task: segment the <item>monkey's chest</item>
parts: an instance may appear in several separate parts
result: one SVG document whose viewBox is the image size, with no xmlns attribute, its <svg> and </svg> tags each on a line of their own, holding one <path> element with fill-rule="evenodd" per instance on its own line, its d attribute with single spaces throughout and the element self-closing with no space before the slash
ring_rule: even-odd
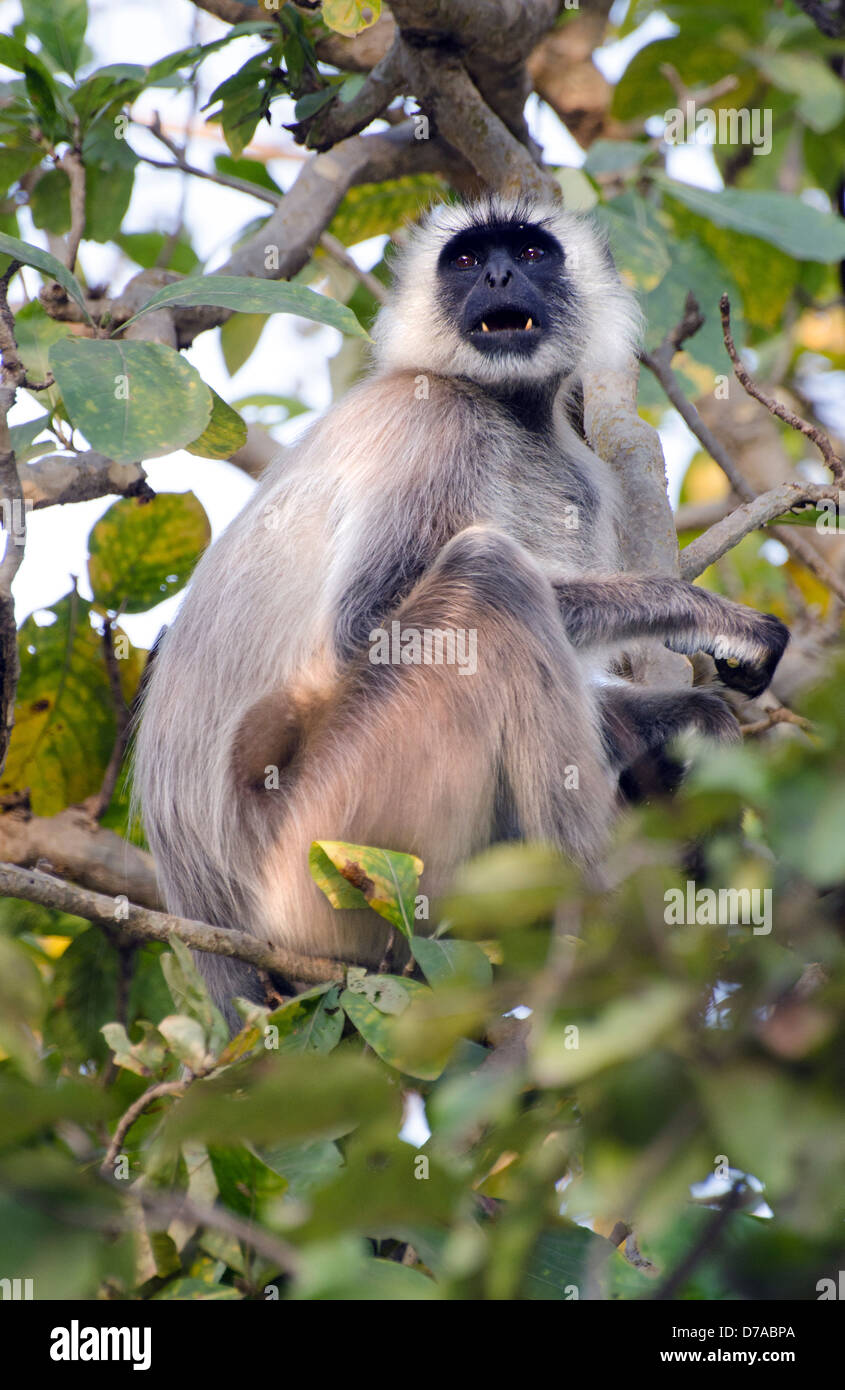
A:
<svg viewBox="0 0 845 1390">
<path fill-rule="evenodd" d="M 592 567 L 601 564 L 602 536 L 613 532 L 602 506 L 599 490 L 586 478 L 572 473 L 552 475 L 545 474 L 526 480 L 518 479 L 499 496 L 497 522 L 551 570 Z"/>
</svg>

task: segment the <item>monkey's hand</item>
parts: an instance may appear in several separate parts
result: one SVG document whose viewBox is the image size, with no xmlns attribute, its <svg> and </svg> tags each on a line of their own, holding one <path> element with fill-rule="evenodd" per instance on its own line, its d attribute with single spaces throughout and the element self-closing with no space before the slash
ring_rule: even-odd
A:
<svg viewBox="0 0 845 1390">
<path fill-rule="evenodd" d="M 666 640 L 668 648 L 690 655 L 698 649 L 712 656 L 719 676 L 725 685 L 750 697 L 759 696 L 768 686 L 789 639 L 788 628 L 773 614 L 761 614 L 740 604 L 726 600 L 698 589 L 695 593 L 695 602 L 700 605 L 695 626 L 690 628 L 680 624 L 674 635 Z"/>
<path fill-rule="evenodd" d="M 750 613 L 749 635 L 721 634 L 716 636 L 709 650 L 714 659 L 718 675 L 725 685 L 750 697 L 757 697 L 768 687 L 789 639 L 789 630 L 775 615 Z"/>
</svg>

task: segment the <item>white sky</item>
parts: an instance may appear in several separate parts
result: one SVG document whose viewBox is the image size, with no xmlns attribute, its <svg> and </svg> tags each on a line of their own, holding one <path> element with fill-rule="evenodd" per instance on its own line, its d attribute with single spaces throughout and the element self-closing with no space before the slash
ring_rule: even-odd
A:
<svg viewBox="0 0 845 1390">
<path fill-rule="evenodd" d="M 298 396 L 319 412 L 331 399 L 327 362 L 341 346 L 339 333 L 278 314 L 269 319 L 257 349 L 234 379 L 229 379 L 214 332 L 201 335 L 187 354 L 207 382 L 227 400 L 263 391 Z M 196 40 L 206 42 L 225 32 L 226 27 L 185 0 L 89 0 L 91 16 L 87 39 L 97 58 L 92 67 L 123 61 L 149 63 Z M 87 536 L 92 525 L 115 499 L 48 508 L 30 516 L 27 552 L 14 586 L 18 621 L 61 598 L 76 575 L 81 592 L 90 598 L 86 577 Z M 242 507 L 255 486 L 241 471 L 226 463 L 200 459 L 181 451 L 144 464 L 152 487 L 158 491 L 193 490 L 204 505 L 216 536 Z M 225 259 L 232 241 L 251 218 L 267 211 L 267 203 L 189 176 L 186 218 L 196 251 L 212 270 Z M 140 164 L 124 231 L 171 230 L 176 222 L 184 179 Z M 281 125 L 292 118 L 291 104 L 280 100 L 273 106 L 273 129 L 262 123 L 255 144 L 281 151 L 269 164 L 270 173 L 283 188 L 291 186 L 303 157 Z M 549 162 L 576 166 L 585 156 L 554 114 L 534 97 L 529 104 L 529 120 Z M 639 46 L 674 29 L 665 17 L 657 14 L 626 40 L 598 51 L 595 60 L 609 79 L 616 79 Z M 83 242 L 79 260 L 90 282 L 101 281 L 118 288 L 135 270 L 116 248 Z M 138 100 L 132 114 L 145 122 L 158 110 L 166 127 L 178 134 L 189 112 L 188 92 L 160 89 Z M 662 432 L 672 495 L 676 494 L 695 443 L 673 412 Z M 201 69 L 202 100 L 261 43 L 246 36 L 209 58 Z M 673 149 L 671 172 L 692 182 L 718 187 L 718 173 L 708 148 Z M 121 619 L 132 641 L 148 647 L 163 624 L 171 620 L 182 596 L 175 596 L 148 613 Z M 187 156 L 194 165 L 211 169 L 215 153 L 227 152 L 223 141 L 210 132 L 192 141 Z M 162 146 L 133 126 L 129 141 L 138 152 L 167 158 Z M 5 32 L 21 18 L 18 0 L 0 0 L 0 31 Z M 357 261 L 367 269 L 379 259 L 382 239 L 354 248 Z M 305 414 L 274 432 L 281 441 L 290 440 L 314 417 Z M 12 424 L 36 416 L 40 411 L 27 396 L 14 410 Z M 25 213 L 21 218 L 23 237 L 46 244 Z M 25 271 L 28 293 L 36 294 L 40 278 Z"/>
</svg>

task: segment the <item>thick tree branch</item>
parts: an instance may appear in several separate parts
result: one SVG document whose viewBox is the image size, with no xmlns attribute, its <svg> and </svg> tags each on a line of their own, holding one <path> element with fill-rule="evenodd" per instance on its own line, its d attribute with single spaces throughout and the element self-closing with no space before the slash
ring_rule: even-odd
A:
<svg viewBox="0 0 845 1390">
<path fill-rule="evenodd" d="M 296 142 L 319 151 L 327 150 L 341 140 L 357 134 L 384 112 L 401 90 L 404 78 L 403 47 L 397 38 L 387 54 L 375 65 L 354 97 L 346 102 L 337 97 L 313 116 L 288 126 Z"/>
<path fill-rule="evenodd" d="M 157 908 L 163 906 L 152 856 L 112 831 L 96 824 L 89 812 L 78 806 L 71 806 L 51 817 L 36 817 L 23 807 L 0 814 L 0 860 L 22 867 L 35 867 L 47 869 L 86 888 L 115 897 L 122 895 L 146 907 Z"/>
<path fill-rule="evenodd" d="M 505 123 L 485 101 L 463 64 L 456 56 L 431 48 L 416 48 L 406 45 L 405 64 L 409 83 L 423 108 L 430 113 L 437 130 L 468 162 L 487 186 L 507 194 L 521 194 L 552 198 L 560 193 L 552 173 L 537 164 L 526 146 L 517 139 Z"/>
<path fill-rule="evenodd" d="M 584 426 L 589 443 L 617 474 L 626 507 L 626 524 L 621 540 L 623 569 L 633 572 L 677 576 L 679 572 L 677 535 L 667 493 L 664 458 L 658 432 L 638 415 L 636 404 L 638 369 L 634 360 L 627 372 L 589 375 L 584 378 Z M 635 677 L 646 684 L 689 684 L 692 671 L 686 659 L 655 642 L 638 644 L 633 659 Z"/>
<path fill-rule="evenodd" d="M 115 900 L 37 871 L 0 862 L 0 895 L 19 898 L 82 917 L 124 940 L 136 942 L 154 941 L 167 942 L 173 935 L 193 949 L 244 961 L 261 969 L 278 972 L 289 978 L 313 984 L 345 979 L 347 966 L 343 962 L 326 958 L 303 956 L 272 943 L 268 939 L 154 911 L 132 904 L 117 904 Z"/>
<path fill-rule="evenodd" d="M 21 483 L 24 500 L 35 510 L 59 504 L 86 501 L 106 496 L 141 497 L 151 500 L 155 495 L 140 464 L 120 463 L 94 451 L 70 452 L 47 455 L 20 467 Z"/>
</svg>

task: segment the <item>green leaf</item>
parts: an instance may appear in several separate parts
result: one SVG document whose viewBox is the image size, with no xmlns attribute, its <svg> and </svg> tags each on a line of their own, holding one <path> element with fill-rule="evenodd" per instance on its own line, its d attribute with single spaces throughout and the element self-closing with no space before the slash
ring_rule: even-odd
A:
<svg viewBox="0 0 845 1390">
<path fill-rule="evenodd" d="M 295 105 L 294 113 L 296 121 L 306 121 L 333 100 L 338 93 L 338 88 L 332 85 L 318 91 L 310 92 L 299 98 Z"/>
<path fill-rule="evenodd" d="M 172 1014 L 162 1019 L 158 1026 L 158 1030 L 180 1062 L 195 1072 L 201 1070 L 210 1060 L 207 1050 L 205 1032 L 202 1026 L 196 1019 L 186 1015 Z"/>
<path fill-rule="evenodd" d="M 242 157 L 237 160 L 228 155 L 219 154 L 214 157 L 215 168 L 220 173 L 236 177 L 246 181 L 254 183 L 259 187 L 282 196 L 283 190 L 275 181 L 269 173 L 266 167 L 260 160 Z"/>
<path fill-rule="evenodd" d="M 208 1152 L 221 1200 L 226 1207 L 245 1217 L 253 1219 L 263 1203 L 283 1195 L 287 1188 L 286 1179 L 254 1153 L 243 1147 L 227 1147 L 210 1145 Z"/>
<path fill-rule="evenodd" d="M 677 1026 L 690 1006 L 691 994 L 687 987 L 668 982 L 654 982 L 639 996 L 621 998 L 609 1004 L 595 1021 L 573 1025 L 572 1021 L 552 1023 L 537 1044 L 534 1054 L 534 1074 L 542 1086 L 570 1086 L 609 1067 L 623 1062 L 650 1049 Z"/>
<path fill-rule="evenodd" d="M 845 225 L 835 214 L 821 211 L 795 196 L 779 192 L 754 192 L 731 188 L 715 192 L 680 183 L 656 173 L 655 178 L 666 192 L 693 211 L 721 225 L 769 242 L 801 261 L 836 262 L 845 258 Z"/>
<path fill-rule="evenodd" d="M 220 1012 L 210 998 L 204 982 L 194 962 L 190 949 L 177 936 L 170 936 L 171 953 L 161 957 L 161 967 L 178 1012 L 188 1014 L 200 1024 L 210 1050 L 216 1055 L 229 1039 L 229 1030 Z"/>
<path fill-rule="evenodd" d="M 144 268 L 149 268 L 160 265 L 164 268 L 172 270 L 184 275 L 192 273 L 199 266 L 199 259 L 188 241 L 181 236 L 174 242 L 168 235 L 155 231 L 132 233 L 119 233 L 114 239 L 120 247 L 135 263 Z M 165 260 L 161 259 L 166 248 L 168 253 Z"/>
<path fill-rule="evenodd" d="M 46 413 L 24 424 L 11 427 L 9 431 L 10 446 L 14 453 L 18 462 L 25 461 L 30 446 L 37 436 L 50 427 L 51 418 L 50 414 Z"/>
<path fill-rule="evenodd" d="M 150 1296 L 156 1301 L 178 1300 L 183 1301 L 241 1301 L 244 1296 L 238 1289 L 230 1285 L 209 1283 L 200 1278 L 183 1277 L 174 1280 Z"/>
<path fill-rule="evenodd" d="M 492 983 L 492 967 L 486 954 L 475 943 L 445 938 L 432 939 L 413 935 L 410 939 L 410 946 L 413 957 L 421 967 L 430 985 L 434 987 L 441 984 L 453 982 L 486 986 Z"/>
<path fill-rule="evenodd" d="M 334 1139 L 376 1119 L 396 1125 L 400 1116 L 399 1097 L 386 1071 L 371 1058 L 358 1056 L 348 1049 L 338 1049 L 327 1056 L 304 1053 L 277 1055 L 268 1052 L 232 1066 L 211 1078 L 194 1082 L 182 1100 L 170 1110 L 165 1122 L 167 1135 L 172 1142 L 209 1140 L 229 1145 L 244 1140 L 263 1146 L 289 1140 Z"/>
<path fill-rule="evenodd" d="M 39 1060 L 40 1048 L 35 1038 L 41 1029 L 45 1004 L 44 987 L 37 968 L 20 943 L 0 933 L 0 1051 L 12 1060 L 22 1074 L 36 1080 L 40 1070 Z"/>
<path fill-rule="evenodd" d="M 113 704 L 103 652 L 102 638 L 89 621 L 91 605 L 74 592 L 50 608 L 56 620 L 50 625 L 39 625 L 32 616 L 19 629 L 21 676 L 18 684 L 15 723 L 7 762 L 0 783 L 0 795 L 28 787 L 36 815 L 52 815 L 67 806 L 82 801 L 99 789 L 114 744 L 116 728 Z M 131 686 L 138 673 L 138 656 L 132 648 L 130 658 L 120 662 L 125 694 L 131 697 Z"/>
<path fill-rule="evenodd" d="M 57 962 L 53 986 L 54 1003 L 45 1030 L 47 1040 L 58 1047 L 63 1057 L 82 1063 L 92 1060 L 104 1061 L 108 1053 L 102 1030 L 114 1016 L 117 1009 L 118 974 L 118 955 L 100 928 L 92 926 L 80 934 L 68 947 Z"/>
<path fill-rule="evenodd" d="M 309 408 L 299 398 L 269 393 L 254 393 L 240 398 L 232 403 L 233 407 L 238 409 L 247 419 L 253 418 L 256 413 L 262 410 L 273 408 L 277 410 L 280 422 L 307 412 Z"/>
<path fill-rule="evenodd" d="M 415 899 L 423 866 L 422 861 L 413 855 L 371 847 L 331 841 L 314 841 L 309 849 L 309 868 L 316 883 L 336 908 L 351 907 L 356 908 L 371 907 L 409 938 L 413 932 Z"/>
<path fill-rule="evenodd" d="M 798 97 L 797 110 L 805 124 L 818 133 L 826 133 L 838 125 L 845 113 L 845 90 L 840 79 L 820 56 L 807 52 L 777 52 L 755 52 L 754 58 L 763 74 L 779 88 Z"/>
<path fill-rule="evenodd" d="M 568 1222 L 561 1222 L 557 1227 L 544 1231 L 539 1237 L 524 1268 L 519 1298 L 532 1300 L 559 1301 L 590 1296 L 588 1292 L 598 1270 L 616 1255 L 611 1242 L 587 1228 Z"/>
<path fill-rule="evenodd" d="M 443 905 L 444 918 L 469 931 L 487 931 L 491 928 L 506 929 L 519 928 L 551 916 L 557 903 L 575 888 L 574 870 L 556 852 L 546 846 L 506 843 L 486 850 L 460 869 L 455 879 L 453 892 Z"/>
<path fill-rule="evenodd" d="M 274 1050 L 280 1053 L 295 1052 L 313 1052 L 325 1054 L 333 1050 L 340 1041 L 343 1030 L 343 1014 L 339 1005 L 339 988 L 335 986 L 327 989 L 320 988 L 297 996 L 287 1004 L 268 1016 L 266 1026 L 278 1030 L 276 1040 L 278 1045 Z"/>
<path fill-rule="evenodd" d="M 26 30 L 38 38 L 46 51 L 63 71 L 73 76 L 82 52 L 88 17 L 86 0 L 52 0 L 47 8 L 41 0 L 21 0 Z"/>
<path fill-rule="evenodd" d="M 15 316 L 15 335 L 21 358 L 31 379 L 39 381 L 44 380 L 49 372 L 49 350 L 55 342 L 70 337 L 70 326 L 56 321 L 49 317 L 39 302 L 34 300 L 22 306 Z M 37 397 L 39 404 L 51 410 L 61 409 L 61 395 L 58 386 L 54 385 L 38 393 Z"/>
<path fill-rule="evenodd" d="M 334 300 L 298 284 L 239 276 L 209 275 L 190 279 L 161 288 L 124 327 L 154 308 L 176 305 L 192 306 L 212 305 L 242 312 L 269 314 L 279 312 L 289 313 L 327 325 L 354 336 L 367 337 L 366 332 L 350 309 Z"/>
<path fill-rule="evenodd" d="M 147 1020 L 142 1020 L 137 1025 L 142 1031 L 143 1035 L 141 1041 L 132 1043 L 123 1024 L 118 1022 L 111 1022 L 103 1025 L 100 1030 L 108 1046 L 114 1054 L 113 1058 L 116 1065 L 142 1077 L 147 1078 L 159 1072 L 166 1060 L 166 1050 L 158 1030 Z"/>
<path fill-rule="evenodd" d="M 636 170 L 646 157 L 652 153 L 652 146 L 645 141 L 609 140 L 600 139 L 595 141 L 590 147 L 582 168 L 585 172 L 594 176 L 609 174 L 620 174 Z"/>
<path fill-rule="evenodd" d="M 596 218 L 607 231 L 614 260 L 621 274 L 639 290 L 645 292 L 651 291 L 659 284 L 670 268 L 672 261 L 665 234 L 653 218 L 647 223 L 637 215 L 644 201 L 636 197 L 624 199 L 620 197 L 596 209 Z"/>
<path fill-rule="evenodd" d="M 405 1074 L 428 1080 L 434 1080 L 442 1073 L 447 1057 L 421 1059 L 408 1053 L 397 1033 L 398 1016 L 395 1012 L 385 1013 L 363 994 L 347 989 L 341 994 L 340 1002 L 347 1016 L 367 1043 L 388 1065 Z M 382 982 L 381 989 L 399 988 L 407 997 L 406 1008 L 416 998 L 429 994 L 427 986 L 412 980 L 378 976 L 372 979 Z"/>
<path fill-rule="evenodd" d="M 44 152 L 35 143 L 19 148 L 6 148 L 0 149 L 0 193 L 4 194 L 21 179 L 23 175 L 38 164 L 43 157 Z"/>
<path fill-rule="evenodd" d="M 81 287 L 73 274 L 52 255 L 15 237 L 0 233 L 0 253 L 22 263 L 37 269 L 59 283 L 84 312 L 86 320 L 91 322 L 85 303 Z"/>
<path fill-rule="evenodd" d="M 193 443 L 186 446 L 188 452 L 203 457 L 215 459 L 228 459 L 247 442 L 247 427 L 241 416 L 218 395 L 214 390 L 210 388 L 212 398 L 212 414 L 206 429 Z"/>
<path fill-rule="evenodd" d="M 329 226 L 330 233 L 349 246 L 378 235 L 390 235 L 420 213 L 432 200 L 448 196 L 448 190 L 442 180 L 433 175 L 418 175 L 383 182 L 358 185 L 348 191 Z"/>
<path fill-rule="evenodd" d="M 286 1179 L 288 1192 L 291 1196 L 304 1198 L 335 1176 L 344 1163 L 338 1144 L 328 1140 L 316 1140 L 309 1142 L 291 1142 L 275 1144 L 260 1151 L 260 1155 L 266 1164 Z"/>
<path fill-rule="evenodd" d="M 321 15 L 324 22 L 328 27 L 347 37 L 353 37 L 377 21 L 381 11 L 381 0 L 323 0 Z"/>
<path fill-rule="evenodd" d="M 245 364 L 255 349 L 267 323 L 267 317 L 263 314 L 251 314 L 235 313 L 220 328 L 220 342 L 225 364 L 231 377 Z"/>
<path fill-rule="evenodd" d="M 141 506 L 133 499 L 121 499 L 113 504 L 94 526 L 89 537 L 89 579 L 96 603 L 113 612 L 122 607 L 128 613 L 144 612 L 178 591 L 185 585 L 210 538 L 210 528 L 205 511 L 193 493 L 161 493 Z"/>
<path fill-rule="evenodd" d="M 194 367 L 172 347 L 154 342 L 71 338 L 56 343 L 50 351 L 49 362 L 58 383 L 71 423 L 84 434 L 93 448 L 120 462 L 133 462 L 169 452 L 191 443 L 201 434 L 211 417 L 211 392 Z"/>
<path fill-rule="evenodd" d="M 64 235 L 70 228 L 71 223 L 70 204 L 70 187 L 68 177 L 63 169 L 47 169 L 41 176 L 30 193 L 29 204 L 34 225 L 39 229 L 48 231 L 56 235 Z"/>
<path fill-rule="evenodd" d="M 134 166 L 117 165 L 103 169 L 92 162 L 86 162 L 85 237 L 103 243 L 117 236 L 131 199 L 134 185 Z"/>
</svg>

